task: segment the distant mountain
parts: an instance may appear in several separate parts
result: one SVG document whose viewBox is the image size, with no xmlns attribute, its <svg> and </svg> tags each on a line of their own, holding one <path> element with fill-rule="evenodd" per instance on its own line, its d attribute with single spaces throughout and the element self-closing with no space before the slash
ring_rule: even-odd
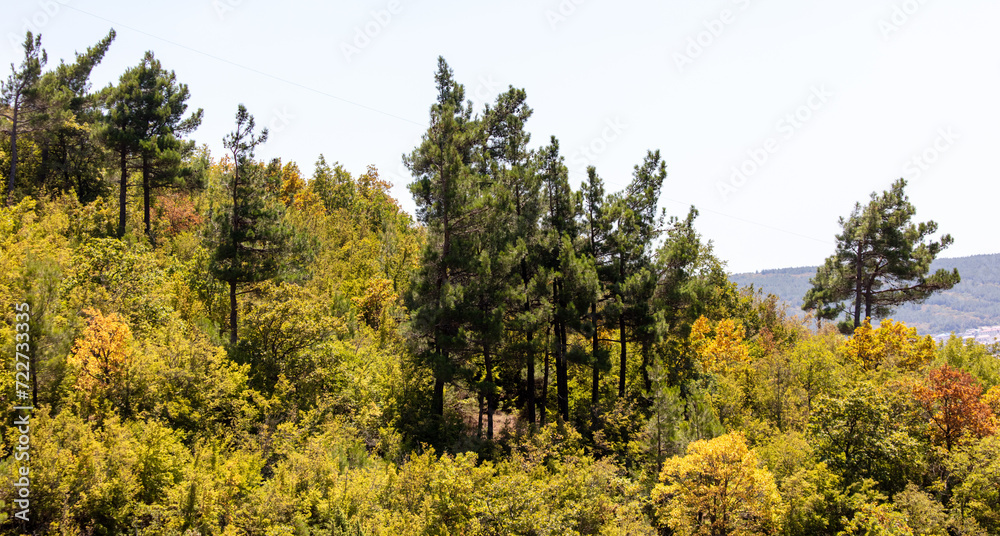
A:
<svg viewBox="0 0 1000 536">
<path fill-rule="evenodd" d="M 964 331 L 968 329 L 1000 325 L 1000 253 L 965 257 L 938 259 L 932 265 L 931 271 L 958 268 L 962 281 L 952 289 L 934 294 L 922 304 L 911 304 L 898 308 L 892 317 L 917 328 L 920 333 L 933 334 Z M 817 266 L 762 270 L 756 273 L 730 274 L 730 279 L 741 286 L 753 285 L 767 293 L 774 294 L 787 303 L 789 314 L 802 314 L 801 307 L 804 296 L 810 287 L 809 280 L 816 274 Z"/>
</svg>

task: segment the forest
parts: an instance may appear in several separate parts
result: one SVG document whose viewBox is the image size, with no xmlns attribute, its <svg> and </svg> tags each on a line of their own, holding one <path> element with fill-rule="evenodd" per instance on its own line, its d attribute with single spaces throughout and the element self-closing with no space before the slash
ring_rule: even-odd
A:
<svg viewBox="0 0 1000 536">
<path fill-rule="evenodd" d="M 528 127 L 532 113 L 525 90 L 510 88 L 476 111 L 444 58 L 426 80 L 438 89 L 422 141 L 401 158 L 413 175 L 414 217 L 403 211 L 376 168 L 349 170 L 320 154 L 310 177 L 294 162 L 254 157 L 269 135 L 243 105 L 233 107 L 233 130 L 219 155 L 190 139 L 204 112 L 188 109 L 189 90 L 151 51 L 109 87 L 92 89 L 89 75 L 115 40 L 114 31 L 84 52 L 50 68 L 39 36 L 26 35 L 24 55 L 0 88 L 0 165 L 7 177 L 0 215 L 0 346 L 5 350 L 0 395 L 4 412 L 0 468 L 0 525 L 4 534 L 141 535 L 983 535 L 1000 533 L 1000 349 L 954 338 L 941 344 L 887 316 L 896 304 L 957 283 L 958 272 L 926 277 L 932 259 L 950 240 L 922 242 L 937 225 L 908 223 L 913 211 L 900 193 L 892 207 L 864 213 L 883 223 L 868 245 L 895 256 L 923 294 L 883 293 L 874 274 L 866 283 L 881 303 L 846 335 L 824 313 L 837 312 L 831 272 L 818 271 L 810 296 L 817 314 L 792 318 L 776 297 L 729 281 L 725 263 L 696 229 L 697 209 L 673 216 L 658 210 L 661 190 L 669 187 L 667 164 L 656 149 L 646 152 L 623 191 L 608 192 L 595 168 L 574 188 L 555 137 L 533 149 Z"/>
</svg>

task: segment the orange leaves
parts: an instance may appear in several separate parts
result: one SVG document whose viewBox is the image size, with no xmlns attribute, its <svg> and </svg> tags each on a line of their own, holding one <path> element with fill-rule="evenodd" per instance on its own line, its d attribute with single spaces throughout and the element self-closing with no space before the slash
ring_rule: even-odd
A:
<svg viewBox="0 0 1000 536">
<path fill-rule="evenodd" d="M 713 330 L 710 322 L 706 317 L 702 316 L 692 325 L 691 342 L 705 371 L 716 373 L 722 373 L 749 361 L 749 350 L 744 342 L 745 332 L 743 326 L 732 319 L 723 319 L 714 326 L 715 336 L 709 336 Z"/>
<path fill-rule="evenodd" d="M 935 346 L 931 336 L 919 337 L 915 328 L 909 328 L 903 323 L 887 319 L 881 322 L 879 328 L 873 329 L 868 319 L 856 329 L 853 336 L 845 342 L 842 348 L 846 356 L 865 370 L 874 370 L 883 364 L 916 371 L 931 361 L 935 353 Z"/>
<path fill-rule="evenodd" d="M 966 433 L 979 438 L 994 433 L 993 410 L 980 398 L 981 387 L 978 381 L 968 373 L 948 365 L 930 370 L 927 382 L 914 388 L 914 396 L 930 420 L 930 433 L 936 442 L 943 443 L 949 451 Z"/>
<path fill-rule="evenodd" d="M 198 213 L 190 197 L 181 193 L 172 193 L 158 197 L 158 216 L 166 222 L 167 226 L 166 233 L 171 236 L 196 228 L 202 223 L 202 218 Z"/>
<path fill-rule="evenodd" d="M 128 378 L 133 359 L 133 353 L 131 348 L 132 334 L 128 325 L 122 317 L 115 313 L 105 316 L 98 310 L 89 308 L 84 311 L 89 317 L 87 326 L 75 344 L 67 362 L 79 369 L 76 386 L 91 397 L 109 396 L 117 403 L 127 406 L 127 388 Z"/>
</svg>

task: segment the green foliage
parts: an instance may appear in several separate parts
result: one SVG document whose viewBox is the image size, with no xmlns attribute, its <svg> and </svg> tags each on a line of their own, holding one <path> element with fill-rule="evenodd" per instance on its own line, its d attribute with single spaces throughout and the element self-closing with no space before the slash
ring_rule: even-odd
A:
<svg viewBox="0 0 1000 536">
<path fill-rule="evenodd" d="M 944 364 L 967 371 L 977 378 L 985 391 L 996 385 L 1000 385 L 1000 362 L 990 348 L 972 339 L 963 340 L 953 334 L 938 347 L 937 354 L 934 364 L 938 366 Z"/>
<path fill-rule="evenodd" d="M 0 150 L 20 149 L 15 193 L 53 192 L 0 208 L 0 303 L 30 305 L 30 328 L 8 306 L 0 315 L 0 347 L 28 351 L 33 416 L 31 422 L 32 513 L 38 534 L 251 535 L 362 534 L 408 535 L 899 534 L 990 534 L 999 531 L 996 428 L 1000 375 L 993 348 L 952 339 L 938 348 L 901 323 L 863 326 L 847 341 L 832 329 L 786 316 L 775 297 L 736 286 L 694 224 L 698 211 L 668 219 L 656 211 L 667 168 L 658 151 L 647 152 L 624 191 L 607 194 L 595 167 L 575 192 L 557 140 L 531 151 L 525 90 L 510 88 L 477 115 L 442 58 L 436 76 L 438 94 L 424 138 L 403 160 L 413 172 L 416 220 L 404 212 L 374 166 L 355 176 L 321 156 L 308 182 L 295 162 L 255 162 L 252 150 L 265 139 L 242 106 L 223 161 L 178 139 L 200 116 L 181 119 L 188 92 L 149 55 L 102 96 L 109 109 L 102 129 L 95 129 L 101 102 L 86 88 L 90 72 L 104 55 L 113 34 L 70 62 L 42 74 L 40 40 L 28 38 L 33 109 L 15 141 L 9 120 L 0 125 Z M 927 225 L 892 230 L 911 215 L 900 190 L 883 205 L 859 214 L 848 231 L 874 224 L 878 242 L 899 256 L 931 230 Z M 147 192 L 181 179 L 186 188 L 150 199 L 150 243 L 137 233 L 144 199 L 108 197 L 115 179 L 127 187 L 143 175 Z M 21 435 L 9 413 L 0 428 L 0 475 L 10 480 L 20 468 L 12 448 Z M 893 272 L 914 280 L 943 243 L 911 247 L 919 265 Z M 0 402 L 14 405 L 14 361 L 0 365 Z M 0 513 L 0 533 L 15 531 L 7 511 Z M 6 509 L 17 489 L 7 485 L 0 493 Z M 133 214 L 121 227 L 121 209 Z"/>
<path fill-rule="evenodd" d="M 846 309 L 845 301 L 853 301 L 853 310 L 848 312 L 848 317 L 853 316 L 853 328 L 859 327 L 866 317 L 874 319 L 887 317 L 895 307 L 910 302 L 921 302 L 937 291 L 950 289 L 961 281 L 957 269 L 950 272 L 942 268 L 928 277 L 931 263 L 941 251 L 949 246 L 953 240 L 950 235 L 943 235 L 939 241 L 924 242 L 927 237 L 937 231 L 937 224 L 932 221 L 916 224 L 909 222 L 916 211 L 904 191 L 907 181 L 900 179 L 880 195 L 873 193 L 868 206 L 856 205 L 849 218 L 839 220 L 843 231 L 837 237 L 837 251 L 818 270 L 811 282 L 813 286 L 805 296 L 803 310 L 815 310 L 818 317 L 833 320 Z"/>
<path fill-rule="evenodd" d="M 968 517 L 988 533 L 996 533 L 1000 528 L 1000 435 L 995 434 L 959 447 L 947 458 L 946 465 L 956 483 L 952 488 L 953 496 L 951 500 L 952 516 L 961 525 L 968 525 Z"/>
<path fill-rule="evenodd" d="M 824 462 L 849 485 L 867 478 L 879 483 L 880 488 L 888 492 L 897 492 L 903 489 L 907 480 L 919 473 L 921 462 L 920 445 L 895 410 L 893 398 L 898 395 L 881 387 L 863 383 L 838 398 L 821 397 L 813 414 L 810 426 L 818 458 Z"/>
</svg>

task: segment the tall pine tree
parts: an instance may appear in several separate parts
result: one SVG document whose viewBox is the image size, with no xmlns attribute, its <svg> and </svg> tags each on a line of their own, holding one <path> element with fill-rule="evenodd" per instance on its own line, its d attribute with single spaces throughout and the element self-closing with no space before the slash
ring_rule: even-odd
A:
<svg viewBox="0 0 1000 536">
<path fill-rule="evenodd" d="M 262 166 L 252 160 L 255 148 L 267 140 L 267 128 L 255 135 L 255 120 L 241 103 L 236 114 L 236 130 L 224 137 L 224 144 L 232 158 L 231 166 L 224 179 L 226 200 L 215 214 L 211 271 L 216 278 L 228 284 L 230 300 L 230 342 L 234 347 L 238 341 L 238 326 L 237 291 L 239 286 L 266 280 L 276 276 L 280 269 L 289 234 L 282 224 L 284 206 L 276 194 L 278 190 L 276 185 L 267 184 L 268 177 Z"/>
<path fill-rule="evenodd" d="M 896 306 L 911 302 L 920 303 L 934 292 L 951 288 L 961 280 L 957 269 L 950 272 L 942 268 L 929 276 L 931 262 L 954 241 L 950 235 L 944 234 L 939 241 L 924 241 L 938 230 L 936 222 L 911 223 L 916 211 L 905 193 L 906 180 L 898 179 L 890 189 L 879 194 L 872 193 L 869 205 L 856 204 L 849 218 L 840 218 L 841 232 L 837 237 L 837 250 L 818 270 L 804 299 L 803 310 L 815 310 L 820 318 L 833 319 L 846 309 L 846 302 L 853 301 L 853 325 L 841 326 L 846 331 L 859 327 L 865 318 L 885 318 Z"/>
<path fill-rule="evenodd" d="M 480 188 L 481 177 L 473 168 L 482 136 L 480 123 L 472 118 L 471 103 L 465 103 L 465 88 L 454 80 L 452 71 L 443 58 L 439 58 L 435 77 L 438 93 L 437 101 L 431 106 L 429 127 L 419 146 L 402 159 L 415 178 L 410 188 L 416 204 L 418 220 L 426 226 L 427 234 L 422 264 L 413 287 L 410 306 L 413 327 L 419 341 L 418 356 L 433 372 L 432 413 L 443 416 L 445 385 L 454 378 L 468 356 L 468 348 L 464 335 L 467 319 L 465 288 L 473 274 L 474 268 L 470 252 L 476 251 L 478 225 L 477 216 L 485 210 Z"/>
</svg>

